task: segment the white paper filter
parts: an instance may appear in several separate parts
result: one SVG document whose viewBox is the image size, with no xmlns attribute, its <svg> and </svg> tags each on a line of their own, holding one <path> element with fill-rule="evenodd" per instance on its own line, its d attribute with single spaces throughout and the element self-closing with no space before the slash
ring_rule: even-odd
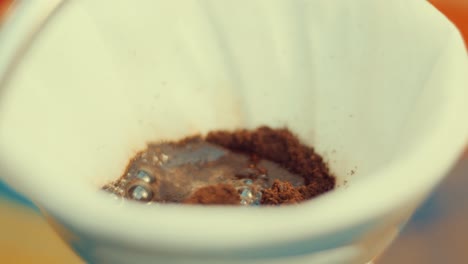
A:
<svg viewBox="0 0 468 264">
<path fill-rule="evenodd" d="M 467 109 L 467 63 L 463 44 L 457 30 L 430 5 L 418 0 L 384 0 L 246 1 L 223 0 L 187 1 L 98 1 L 84 0 L 65 3 L 45 26 L 4 85 L 0 102 L 0 157 L 22 177 L 6 177 L 7 181 L 34 199 L 53 207 L 52 203 L 72 203 L 73 196 L 57 201 L 45 198 L 38 188 L 58 197 L 81 187 L 96 190 L 103 183 L 120 175 L 132 155 L 143 148 L 148 141 L 175 139 L 216 129 L 254 128 L 260 125 L 279 127 L 287 126 L 326 158 L 341 183 L 347 180 L 349 196 L 366 196 L 384 200 L 385 188 L 352 193 L 354 187 L 384 176 L 403 191 L 409 186 L 424 186 L 427 191 L 451 164 L 467 139 L 468 122 L 457 120 Z M 389 175 L 384 173 L 389 167 L 399 172 Z M 343 207 L 354 199 L 341 199 Z"/>
</svg>

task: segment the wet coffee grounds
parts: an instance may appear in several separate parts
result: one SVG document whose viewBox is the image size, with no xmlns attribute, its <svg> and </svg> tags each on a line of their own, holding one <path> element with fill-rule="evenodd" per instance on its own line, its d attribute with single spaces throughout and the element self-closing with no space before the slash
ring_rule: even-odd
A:
<svg viewBox="0 0 468 264">
<path fill-rule="evenodd" d="M 198 136 L 189 137 L 176 142 L 150 143 L 147 148 L 132 159 L 122 177 L 115 181 L 105 185 L 103 189 L 117 196 L 144 202 L 197 204 L 212 205 L 270 205 L 293 204 L 308 200 L 335 188 L 335 179 L 320 155 L 314 152 L 313 148 L 300 143 L 299 139 L 287 129 L 274 129 L 264 126 L 254 130 L 214 131 L 204 137 Z"/>
</svg>

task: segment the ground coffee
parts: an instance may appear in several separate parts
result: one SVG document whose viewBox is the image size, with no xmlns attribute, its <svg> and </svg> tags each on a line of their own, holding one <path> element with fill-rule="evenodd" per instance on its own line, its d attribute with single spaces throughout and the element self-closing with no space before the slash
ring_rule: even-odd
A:
<svg viewBox="0 0 468 264">
<path fill-rule="evenodd" d="M 118 196 L 145 202 L 226 205 L 274 205 L 298 203 L 332 190 L 335 186 L 335 179 L 330 173 L 322 158 L 310 147 L 304 145 L 287 129 L 274 129 L 264 126 L 255 130 L 219 131 L 210 132 L 205 138 L 198 136 L 189 137 L 176 142 L 166 142 L 155 144 L 149 144 L 147 149 L 137 154 L 130 162 L 123 176 L 116 181 L 105 185 L 104 189 Z"/>
</svg>

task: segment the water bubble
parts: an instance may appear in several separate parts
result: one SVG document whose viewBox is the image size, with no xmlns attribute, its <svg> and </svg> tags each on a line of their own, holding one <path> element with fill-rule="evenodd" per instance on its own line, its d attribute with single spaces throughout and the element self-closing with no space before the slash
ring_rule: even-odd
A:
<svg viewBox="0 0 468 264">
<path fill-rule="evenodd" d="M 153 197 L 153 193 L 151 189 L 148 185 L 136 183 L 136 184 L 130 186 L 127 191 L 127 194 L 130 198 L 138 201 L 147 202 L 151 201 Z"/>
<path fill-rule="evenodd" d="M 240 197 L 241 195 L 241 200 L 240 204 L 243 205 L 249 205 L 250 203 L 251 197 L 253 196 L 251 190 L 248 188 L 241 189 Z"/>
<path fill-rule="evenodd" d="M 243 205 L 260 205 L 262 195 L 261 191 L 257 190 L 252 190 L 252 189 L 248 187 L 244 187 L 240 189 L 239 190 L 241 200 L 240 204 Z"/>
<path fill-rule="evenodd" d="M 136 179 L 137 178 L 147 183 L 151 183 L 155 181 L 155 177 L 151 174 L 144 170 L 139 170 L 136 175 Z"/>
<path fill-rule="evenodd" d="M 253 197 L 252 191 L 248 188 L 244 188 L 241 193 L 241 197 L 243 198 L 250 199 Z"/>
</svg>

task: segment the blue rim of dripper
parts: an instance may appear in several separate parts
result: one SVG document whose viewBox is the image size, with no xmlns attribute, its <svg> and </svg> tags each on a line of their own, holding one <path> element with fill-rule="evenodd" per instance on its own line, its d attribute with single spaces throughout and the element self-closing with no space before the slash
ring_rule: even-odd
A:
<svg viewBox="0 0 468 264">
<path fill-rule="evenodd" d="M 0 200 L 4 200 L 17 204 L 21 205 L 34 210 L 34 211 L 39 212 L 39 209 L 35 206 L 33 202 L 25 197 L 14 190 L 4 182 L 0 180 Z"/>
</svg>

